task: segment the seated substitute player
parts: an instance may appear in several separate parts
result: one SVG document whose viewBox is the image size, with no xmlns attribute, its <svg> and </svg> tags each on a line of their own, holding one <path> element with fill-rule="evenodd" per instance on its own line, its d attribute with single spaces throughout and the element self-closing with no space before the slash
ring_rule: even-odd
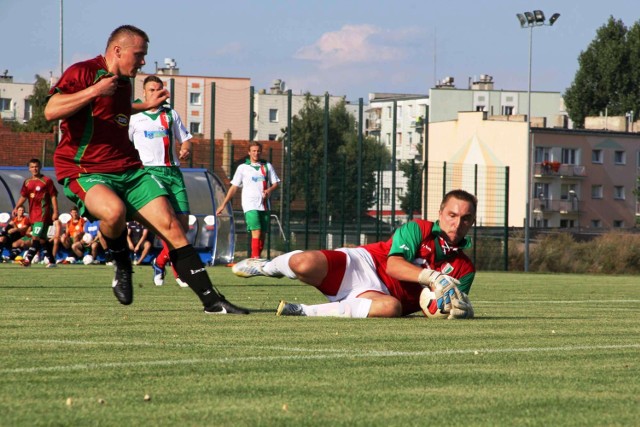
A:
<svg viewBox="0 0 640 427">
<path fill-rule="evenodd" d="M 127 224 L 128 231 L 127 240 L 129 249 L 134 257 L 134 265 L 138 265 L 143 262 L 150 250 L 152 245 L 153 235 L 149 233 L 149 230 L 140 223 L 136 221 L 129 221 Z"/>
<path fill-rule="evenodd" d="M 187 232 L 190 209 L 187 192 L 180 166 L 180 161 L 186 161 L 191 155 L 192 149 L 191 134 L 184 126 L 177 112 L 167 105 L 163 105 L 132 115 L 129 126 L 129 138 L 134 144 L 140 155 L 141 160 L 146 170 L 167 188 L 169 200 L 183 229 Z M 166 266 L 169 261 L 169 248 L 166 242 L 162 239 L 162 249 L 152 264 L 153 272 L 153 280 L 156 286 L 163 286 Z M 163 82 L 159 77 L 151 75 L 146 77 L 143 83 L 143 90 L 145 102 L 153 99 L 154 95 L 164 91 Z M 189 287 L 179 277 L 174 267 L 172 266 L 173 273 L 178 284 L 182 287 Z"/>
<path fill-rule="evenodd" d="M 84 226 L 82 234 L 81 232 L 81 237 L 79 241 L 74 243 L 72 247 L 75 254 L 81 253 L 79 260 L 82 259 L 85 264 L 88 263 L 83 256 L 86 250 L 89 250 L 90 259 L 90 263 L 98 263 L 97 259 L 98 249 L 100 247 L 99 230 L 99 220 L 91 221 L 86 220 Z"/>
<path fill-rule="evenodd" d="M 0 254 L 6 247 L 10 252 L 10 259 L 12 260 L 21 253 L 23 245 L 21 240 L 25 238 L 31 224 L 28 217 L 25 213 L 24 207 L 22 205 L 16 209 L 15 214 L 7 224 L 4 230 L 0 234 Z"/>
<path fill-rule="evenodd" d="M 343 248 L 335 250 L 294 251 L 277 257 L 271 261 L 247 259 L 236 264 L 233 268 L 235 274 L 242 277 L 262 276 L 279 277 L 285 276 L 314 286 L 327 297 L 330 303 L 314 305 L 294 304 L 281 301 L 276 314 L 284 315 L 354 317 L 400 317 L 421 310 L 420 295 L 427 286 L 438 297 L 448 296 L 456 300 L 452 318 L 473 318 L 472 308 L 465 294 L 450 292 L 457 286 L 461 292 L 468 293 L 475 275 L 475 269 L 471 261 L 462 251 L 472 243 L 465 237 L 475 221 L 477 198 L 464 190 L 454 190 L 446 194 L 441 204 L 438 221 L 415 220 L 407 223 L 397 229 L 390 240 L 352 248 Z"/>
<path fill-rule="evenodd" d="M 84 253 L 81 240 L 84 232 L 84 228 L 86 221 L 86 219 L 80 216 L 79 213 L 78 208 L 74 206 L 70 209 L 69 213 L 71 217 L 65 226 L 66 227 L 60 238 L 60 242 L 64 248 L 71 252 L 66 258 L 65 263 L 73 264 L 77 260 L 81 260 Z"/>
<path fill-rule="evenodd" d="M 71 65 L 52 88 L 44 113 L 47 120 L 61 120 L 61 140 L 54 153 L 54 163 L 58 181 L 64 185 L 65 193 L 80 209 L 82 214 L 100 220 L 100 230 L 113 257 L 114 267 L 113 292 L 120 303 L 126 305 L 133 303 L 132 268 L 130 253 L 126 240 L 127 232 L 126 219 L 137 219 L 169 244 L 171 261 L 181 278 L 191 287 L 203 304 L 205 314 L 248 314 L 248 310 L 235 306 L 215 289 L 197 252 L 189 242 L 169 202 L 167 190 L 143 168 L 137 151 L 127 135 L 132 109 L 131 100 L 132 88 L 130 80 L 145 63 L 149 40 L 147 34 L 136 26 L 124 25 L 115 29 L 108 39 L 105 54 Z M 161 105 L 168 97 L 167 90 L 154 94 L 153 98 L 139 105 L 139 112 Z"/>
</svg>

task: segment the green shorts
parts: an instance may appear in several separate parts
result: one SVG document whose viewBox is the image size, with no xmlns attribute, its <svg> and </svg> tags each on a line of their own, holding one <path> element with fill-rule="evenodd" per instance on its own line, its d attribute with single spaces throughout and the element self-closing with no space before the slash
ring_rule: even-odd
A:
<svg viewBox="0 0 640 427">
<path fill-rule="evenodd" d="M 33 238 L 36 238 L 47 239 L 47 234 L 48 228 L 50 224 L 46 224 L 46 227 L 44 222 L 35 222 L 30 226 L 32 227 L 31 234 Z"/>
<path fill-rule="evenodd" d="M 266 233 L 269 229 L 270 211 L 252 210 L 245 212 L 245 219 L 247 227 L 247 231 L 257 230 L 261 230 Z"/>
<path fill-rule="evenodd" d="M 108 187 L 117 194 L 124 203 L 127 211 L 127 219 L 133 219 L 133 214 L 155 198 L 163 196 L 168 197 L 168 193 L 164 186 L 159 180 L 144 169 L 131 169 L 118 174 L 106 173 L 81 174 L 79 178 L 66 178 L 63 183 L 65 195 L 78 207 L 80 215 L 92 220 L 96 220 L 86 208 L 84 201 L 87 193 L 93 186 L 100 184 Z"/>
<path fill-rule="evenodd" d="M 187 191 L 185 185 L 183 175 L 179 167 L 175 166 L 149 166 L 144 169 L 157 178 L 163 185 L 168 192 L 168 198 L 176 214 L 189 214 L 190 210 Z"/>
</svg>

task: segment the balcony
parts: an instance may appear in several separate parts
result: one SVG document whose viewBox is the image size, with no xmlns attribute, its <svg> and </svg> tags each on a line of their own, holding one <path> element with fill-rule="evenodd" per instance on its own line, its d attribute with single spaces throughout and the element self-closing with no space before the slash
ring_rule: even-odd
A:
<svg viewBox="0 0 640 427">
<path fill-rule="evenodd" d="M 558 213 L 562 215 L 569 215 L 574 214 L 576 215 L 580 213 L 580 201 L 576 199 L 564 200 L 534 199 L 532 205 L 535 213 Z"/>
<path fill-rule="evenodd" d="M 551 178 L 556 177 L 567 177 L 582 178 L 586 176 L 586 167 L 582 165 L 563 164 L 559 162 L 550 162 L 536 163 L 534 167 L 534 175 L 537 177 L 547 177 Z"/>
</svg>

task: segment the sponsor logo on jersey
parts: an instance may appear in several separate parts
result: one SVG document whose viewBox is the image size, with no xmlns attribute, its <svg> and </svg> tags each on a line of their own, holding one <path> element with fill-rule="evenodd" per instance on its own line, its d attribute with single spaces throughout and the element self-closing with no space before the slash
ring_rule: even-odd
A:
<svg viewBox="0 0 640 427">
<path fill-rule="evenodd" d="M 450 263 L 447 263 L 443 265 L 440 271 L 443 273 L 448 275 L 453 272 L 454 268 L 453 267 Z"/>
<path fill-rule="evenodd" d="M 123 127 L 128 126 L 128 120 L 129 122 L 127 115 L 123 114 L 118 114 L 115 118 L 115 122 L 119 125 Z"/>
<path fill-rule="evenodd" d="M 167 136 L 168 136 L 168 130 L 164 129 L 160 130 L 152 131 L 144 131 L 144 137 L 147 139 L 163 138 Z"/>
</svg>

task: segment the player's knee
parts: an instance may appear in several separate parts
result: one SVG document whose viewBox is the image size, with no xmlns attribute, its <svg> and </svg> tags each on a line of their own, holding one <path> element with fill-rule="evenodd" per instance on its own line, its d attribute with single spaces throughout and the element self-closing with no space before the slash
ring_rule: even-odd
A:
<svg viewBox="0 0 640 427">
<path fill-rule="evenodd" d="M 398 299 L 391 297 L 393 298 L 386 298 L 374 299 L 371 306 L 369 313 L 369 317 L 402 317 L 402 305 Z"/>
<path fill-rule="evenodd" d="M 301 252 L 293 255 L 289 260 L 289 266 L 296 275 L 300 277 L 304 277 L 314 272 L 314 269 L 317 268 L 317 260 L 314 252 Z"/>
</svg>

